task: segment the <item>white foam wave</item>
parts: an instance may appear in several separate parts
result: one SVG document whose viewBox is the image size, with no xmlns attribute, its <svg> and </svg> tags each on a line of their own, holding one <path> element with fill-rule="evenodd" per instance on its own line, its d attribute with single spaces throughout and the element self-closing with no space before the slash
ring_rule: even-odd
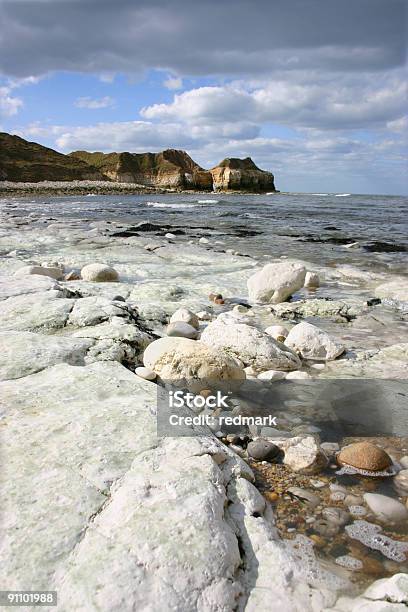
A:
<svg viewBox="0 0 408 612">
<path fill-rule="evenodd" d="M 346 193 L 342 194 L 335 194 L 335 197 L 347 197 L 351 195 L 350 193 Z"/>
<path fill-rule="evenodd" d="M 202 200 L 198 200 L 196 201 L 200 204 L 215 204 L 219 203 L 219 200 L 213 200 L 206 199 Z"/>
<path fill-rule="evenodd" d="M 170 203 L 160 202 L 146 202 L 146 205 L 150 207 L 157 208 L 161 208 L 182 209 L 188 209 L 197 207 L 197 205 L 195 204 Z"/>
<path fill-rule="evenodd" d="M 319 196 L 327 196 L 330 194 L 326 193 L 313 193 L 310 195 Z"/>
</svg>

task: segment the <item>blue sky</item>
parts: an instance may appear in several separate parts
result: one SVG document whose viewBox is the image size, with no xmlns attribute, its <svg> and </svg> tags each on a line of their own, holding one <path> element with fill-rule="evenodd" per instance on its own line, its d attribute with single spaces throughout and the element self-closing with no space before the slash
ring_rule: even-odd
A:
<svg viewBox="0 0 408 612">
<path fill-rule="evenodd" d="M 237 0 L 232 4 L 205 0 L 198 5 L 176 0 L 171 4 L 156 0 L 148 2 L 92 0 L 0 0 L 0 128 L 64 152 L 78 149 L 97 150 L 157 151 L 166 148 L 185 148 L 203 167 L 211 167 L 227 156 L 251 156 L 258 165 L 275 173 L 277 186 L 283 190 L 407 194 L 407 154 L 406 3 L 402 0 L 346 0 L 341 4 L 332 0 L 276 0 L 272 3 L 261 0 Z"/>
</svg>

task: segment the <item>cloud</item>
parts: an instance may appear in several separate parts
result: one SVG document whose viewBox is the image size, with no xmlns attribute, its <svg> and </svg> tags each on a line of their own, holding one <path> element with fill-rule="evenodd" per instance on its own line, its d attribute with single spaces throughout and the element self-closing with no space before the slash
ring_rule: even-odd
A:
<svg viewBox="0 0 408 612">
<path fill-rule="evenodd" d="M 317 68 L 342 71 L 381 70 L 400 65 L 404 62 L 406 50 L 406 0 L 353 0 L 345 3 L 334 0 L 265 0 L 236 0 L 232 9 L 231 3 L 212 0 L 198 3 L 185 0 L 175 0 L 170 3 L 163 0 L 116 0 L 80 0 L 35 0 L 27 1 L 3 0 L 0 4 L 0 20 L 2 24 L 2 35 L 0 39 L 0 71 L 7 75 L 24 76 L 58 70 L 98 73 L 124 72 L 132 73 L 151 68 L 163 69 L 177 75 L 232 74 L 266 74 L 272 71 Z"/>
<path fill-rule="evenodd" d="M 0 117 L 6 118 L 7 117 L 11 117 L 17 114 L 20 109 L 23 105 L 23 101 L 19 98 L 11 95 L 12 87 L 4 86 L 0 88 Z"/>
<path fill-rule="evenodd" d="M 387 122 L 398 118 L 406 112 L 407 86 L 401 75 L 393 74 L 382 80 L 360 77 L 357 82 L 353 79 L 342 78 L 337 83 L 317 77 L 303 84 L 301 79 L 294 83 L 277 80 L 262 83 L 248 91 L 243 84 L 198 88 L 176 95 L 170 104 L 155 104 L 141 109 L 141 115 L 146 119 L 162 121 L 175 120 L 194 125 L 246 121 L 254 124 L 271 123 L 284 123 L 294 127 L 320 127 L 349 129 L 383 125 Z"/>
<path fill-rule="evenodd" d="M 163 81 L 163 86 L 168 89 L 170 90 L 174 90 L 181 89 L 183 86 L 183 82 L 182 78 L 178 77 L 173 77 L 169 76 L 168 78 Z"/>
<path fill-rule="evenodd" d="M 109 96 L 104 97 L 99 99 L 93 99 L 89 97 L 82 97 L 78 98 L 75 102 L 75 106 L 79 108 L 92 109 L 92 110 L 105 108 L 114 106 L 115 100 Z"/>
</svg>

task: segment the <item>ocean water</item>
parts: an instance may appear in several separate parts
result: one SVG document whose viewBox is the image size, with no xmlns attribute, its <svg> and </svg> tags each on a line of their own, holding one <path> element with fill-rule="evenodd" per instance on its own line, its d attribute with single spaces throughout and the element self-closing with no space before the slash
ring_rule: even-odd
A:
<svg viewBox="0 0 408 612">
<path fill-rule="evenodd" d="M 363 265 L 372 269 L 401 274 L 408 271 L 408 198 L 399 196 L 332 194 L 309 194 L 231 195 L 215 194 L 118 195 L 74 196 L 65 197 L 45 196 L 2 200 L 2 207 L 10 212 L 14 207 L 20 216 L 28 215 L 54 219 L 73 218 L 85 221 L 106 221 L 122 223 L 124 227 L 144 221 L 169 225 L 174 229 L 197 230 L 200 236 L 215 237 L 222 235 L 226 248 L 245 249 L 246 254 L 276 257 L 284 255 L 301 258 L 327 266 L 333 262 Z M 346 246 L 357 242 L 351 249 Z"/>
</svg>

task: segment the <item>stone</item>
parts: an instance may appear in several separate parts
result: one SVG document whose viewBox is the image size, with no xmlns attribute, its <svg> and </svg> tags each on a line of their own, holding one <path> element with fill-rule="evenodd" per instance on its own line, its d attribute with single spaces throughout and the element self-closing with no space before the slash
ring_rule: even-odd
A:
<svg viewBox="0 0 408 612">
<path fill-rule="evenodd" d="M 100 263 L 96 263 L 92 264 L 85 265 L 81 270 L 81 278 L 86 281 L 97 282 L 116 282 L 119 280 L 119 276 L 116 270 L 110 266 L 106 264 Z"/>
<path fill-rule="evenodd" d="M 247 314 L 248 312 L 248 307 L 243 304 L 236 304 L 233 308 L 233 312 L 239 314 L 237 315 L 243 314 Z"/>
<path fill-rule="evenodd" d="M 341 450 L 337 456 L 337 463 L 342 466 L 344 465 L 353 467 L 364 471 L 373 472 L 382 471 L 387 469 L 392 465 L 392 461 L 388 454 L 381 448 L 369 442 L 357 442 L 344 447 Z"/>
<path fill-rule="evenodd" d="M 340 529 L 339 525 L 336 524 L 324 518 L 316 520 L 313 524 L 313 530 L 320 534 L 322 536 L 328 538 L 333 538 L 339 533 Z"/>
<path fill-rule="evenodd" d="M 168 232 L 165 234 L 165 238 L 170 239 L 176 239 L 176 235 L 170 232 Z"/>
<path fill-rule="evenodd" d="M 40 275 L 47 276 L 55 280 L 59 280 L 63 279 L 64 275 L 63 270 L 59 267 L 49 267 L 35 266 L 30 265 L 19 268 L 15 271 L 14 275 L 18 277 L 22 276 L 31 275 Z"/>
<path fill-rule="evenodd" d="M 403 496 L 407 496 L 408 494 L 408 469 L 402 469 L 398 474 L 394 476 L 393 480 L 393 484 L 398 493 Z"/>
<path fill-rule="evenodd" d="M 347 303 L 343 301 L 335 300 L 329 300 L 321 298 L 306 300 L 300 300 L 293 302 L 286 302 L 274 305 L 271 310 L 275 315 L 284 319 L 303 318 L 315 317 L 332 319 L 337 322 L 348 322 L 363 312 L 363 307 L 353 303 Z"/>
<path fill-rule="evenodd" d="M 180 308 L 175 312 L 174 312 L 170 319 L 170 323 L 179 322 L 183 322 L 188 324 L 193 327 L 197 330 L 199 329 L 199 317 L 190 310 L 186 308 Z"/>
<path fill-rule="evenodd" d="M 203 387 L 211 387 L 225 380 L 235 380 L 239 381 L 245 379 L 245 373 L 235 360 L 221 351 L 215 351 L 201 342 L 179 337 L 165 337 L 151 343 L 144 352 L 143 361 L 144 365 L 152 370 L 163 379 L 172 381 L 185 380 L 194 385 L 199 392 Z"/>
<path fill-rule="evenodd" d="M 212 314 L 206 311 L 199 311 L 197 314 L 198 319 L 202 321 L 210 321 L 212 318 Z"/>
<path fill-rule="evenodd" d="M 341 508 L 337 507 L 327 507 L 322 510 L 322 515 L 325 519 L 338 526 L 344 526 L 349 522 L 350 518 L 350 514 L 345 510 Z"/>
<path fill-rule="evenodd" d="M 64 278 L 65 281 L 76 281 L 81 279 L 81 275 L 74 271 L 71 271 L 65 275 Z"/>
<path fill-rule="evenodd" d="M 267 370 L 274 369 L 288 371 L 298 369 L 301 365 L 299 358 L 291 349 L 282 344 L 277 342 L 270 336 L 247 324 L 231 322 L 220 317 L 208 325 L 201 335 L 201 342 L 216 350 L 223 350 L 240 360 L 246 367 L 250 366 L 258 370 Z"/>
<path fill-rule="evenodd" d="M 312 324 L 305 322 L 301 322 L 293 327 L 290 331 L 286 339 L 285 344 L 300 354 L 302 358 L 310 360 L 324 360 L 329 361 L 335 359 L 344 352 L 345 348 L 342 344 L 334 340 L 325 332 Z"/>
<path fill-rule="evenodd" d="M 169 324 L 166 330 L 167 336 L 172 337 L 180 337 L 192 339 L 197 339 L 198 332 L 196 328 L 182 321 L 177 321 Z"/>
<path fill-rule="evenodd" d="M 376 493 L 365 493 L 363 496 L 364 500 L 372 512 L 382 521 L 393 523 L 398 523 L 407 519 L 408 517 L 408 510 L 402 503 L 397 500 L 387 496 Z"/>
<path fill-rule="evenodd" d="M 153 371 L 148 368 L 140 366 L 135 369 L 135 374 L 144 380 L 153 381 L 156 379 L 156 375 Z"/>
<path fill-rule="evenodd" d="M 376 581 L 367 588 L 363 594 L 364 597 L 370 600 L 377 600 L 386 601 L 394 603 L 401 603 L 408 604 L 408 575 L 405 573 L 397 573 L 390 577 L 381 579 Z"/>
<path fill-rule="evenodd" d="M 200 243 L 198 244 L 209 244 L 209 240 L 207 238 L 203 237 L 201 237 L 198 242 Z"/>
<path fill-rule="evenodd" d="M 293 471 L 304 474 L 314 474 L 319 472 L 327 466 L 329 460 L 318 444 L 313 436 L 307 436 L 305 437 L 296 437 L 288 440 L 286 445 L 283 443 L 284 453 L 284 464 L 291 468 Z"/>
<path fill-rule="evenodd" d="M 0 380 L 17 379 L 40 371 L 58 363 L 66 363 L 79 366 L 85 365 L 84 359 L 88 349 L 94 343 L 90 340 L 79 339 L 25 332 L 0 331 Z"/>
<path fill-rule="evenodd" d="M 268 326 L 264 331 L 267 334 L 271 336 L 276 340 L 280 342 L 284 342 L 289 333 L 289 331 L 286 327 L 279 325 Z"/>
<path fill-rule="evenodd" d="M 256 377 L 259 378 L 257 379 L 270 381 L 279 380 L 286 378 L 287 374 L 284 372 L 276 370 L 268 370 L 263 372 L 262 372 Z"/>
<path fill-rule="evenodd" d="M 310 272 L 308 271 L 305 276 L 304 287 L 309 288 L 316 288 L 320 286 L 320 282 L 319 277 L 317 273 Z"/>
<path fill-rule="evenodd" d="M 388 299 L 401 302 L 408 302 L 408 285 L 407 281 L 405 277 L 400 277 L 400 278 L 384 283 L 376 287 L 374 292 L 376 296 L 382 299 Z"/>
<path fill-rule="evenodd" d="M 272 461 L 276 460 L 279 456 L 281 452 L 278 446 L 266 440 L 259 439 L 249 443 L 247 447 L 247 451 L 249 456 L 254 459 L 258 461 Z"/>
<path fill-rule="evenodd" d="M 95 296 L 86 297 L 76 300 L 73 308 L 69 316 L 68 324 L 77 327 L 81 327 L 92 326 L 110 319 L 113 317 L 122 317 L 130 322 L 135 313 L 129 305 L 118 303 L 103 297 Z"/>
<path fill-rule="evenodd" d="M 75 303 L 74 299 L 63 298 L 63 293 L 58 290 L 51 290 L 13 296 L 1 302 L 0 315 L 0 328 L 4 330 L 13 331 L 40 331 L 63 328 Z"/>
<path fill-rule="evenodd" d="M 319 496 L 314 493 L 303 488 L 294 486 L 287 489 L 287 493 L 304 503 L 311 508 L 314 508 L 320 504 L 321 500 Z"/>
<path fill-rule="evenodd" d="M 10 277 L 0 277 L 0 300 L 4 300 L 8 298 L 40 292 L 45 292 L 52 289 L 58 289 L 59 287 L 57 282 L 49 277 L 37 275 L 17 277 L 12 276 Z"/>
<path fill-rule="evenodd" d="M 298 380 L 311 379 L 310 375 L 306 372 L 302 371 L 293 371 L 295 372 L 290 372 L 286 375 L 286 379 L 291 380 Z"/>
<path fill-rule="evenodd" d="M 306 271 L 305 267 L 297 263 L 291 262 L 269 263 L 261 270 L 257 272 L 248 279 L 247 284 L 249 297 L 250 301 L 261 303 L 268 303 L 277 304 L 284 301 L 294 293 L 303 287 Z"/>
</svg>

